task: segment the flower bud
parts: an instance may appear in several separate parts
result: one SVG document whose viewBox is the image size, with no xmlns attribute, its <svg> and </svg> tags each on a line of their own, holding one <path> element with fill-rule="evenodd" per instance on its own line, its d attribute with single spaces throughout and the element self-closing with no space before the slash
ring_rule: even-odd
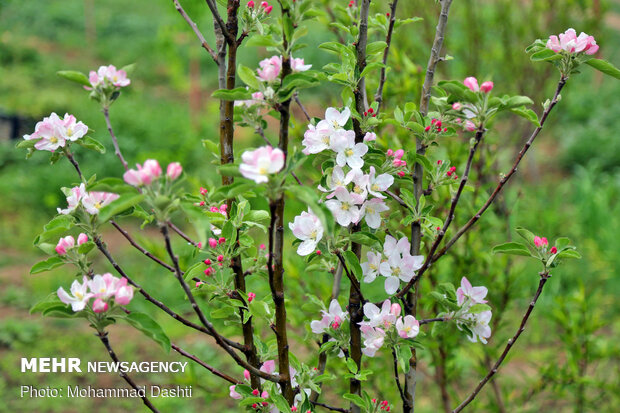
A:
<svg viewBox="0 0 620 413">
<path fill-rule="evenodd" d="M 403 177 L 407 174 L 403 171 L 399 171 L 398 173 L 397 171 L 397 175 L 402 178 Z"/>
<path fill-rule="evenodd" d="M 68 249 L 72 248 L 75 244 L 75 239 L 71 236 L 67 236 L 63 238 L 60 238 L 55 249 L 56 252 L 60 255 L 65 255 Z"/>
<path fill-rule="evenodd" d="M 557 253 L 557 249 L 555 246 L 550 249 L 551 254 L 555 254 Z"/>
<path fill-rule="evenodd" d="M 208 191 L 206 188 L 202 187 L 200 189 L 200 194 L 204 196 L 205 195 L 209 192 Z"/>
<path fill-rule="evenodd" d="M 257 396 L 259 396 L 260 392 L 258 389 L 254 389 L 252 392 L 252 395 Z"/>
<path fill-rule="evenodd" d="M 170 163 L 167 167 L 167 176 L 172 180 L 176 180 L 181 174 L 183 169 L 180 163 L 176 162 L 172 162 L 174 163 Z"/>
<path fill-rule="evenodd" d="M 115 295 L 115 302 L 120 305 L 128 305 L 132 299 L 134 294 L 133 288 L 130 286 L 125 285 L 125 286 L 120 287 L 117 291 Z"/>
<path fill-rule="evenodd" d="M 399 149 L 394 152 L 394 157 L 400 159 L 404 155 L 404 151 L 403 149 Z"/>
<path fill-rule="evenodd" d="M 217 261 L 221 263 L 221 261 L 222 263 L 224 259 L 223 255 L 218 255 L 217 260 Z"/>
<path fill-rule="evenodd" d="M 218 239 L 218 243 L 221 244 L 222 244 L 226 242 L 226 238 L 222 237 L 221 237 Z"/>
<path fill-rule="evenodd" d="M 392 149 L 388 149 L 386 153 L 387 156 L 393 156 L 394 152 Z"/>
<path fill-rule="evenodd" d="M 458 102 L 454 102 L 456 103 L 453 103 L 452 108 L 453 110 L 458 111 L 462 109 L 462 104 Z"/>
<path fill-rule="evenodd" d="M 88 242 L 88 236 L 84 233 L 80 233 L 78 236 L 78 245 L 81 245 L 87 242 Z"/>
<path fill-rule="evenodd" d="M 472 132 L 476 130 L 476 126 L 472 121 L 468 120 L 467 120 L 465 124 L 465 129 L 468 131 Z"/>
<path fill-rule="evenodd" d="M 108 305 L 106 302 L 99 298 L 97 298 L 93 303 L 92 307 L 94 312 L 97 313 L 102 313 L 108 310 Z"/>
<path fill-rule="evenodd" d="M 203 271 L 206 276 L 210 276 L 214 274 L 215 273 L 215 269 L 211 267 L 209 267 Z"/>
<path fill-rule="evenodd" d="M 464 85 L 474 92 L 478 92 L 480 90 L 477 79 L 474 77 L 468 77 L 463 81 Z"/>
<path fill-rule="evenodd" d="M 273 9 L 273 6 L 270 5 L 266 7 L 265 10 L 266 14 L 270 14 Z"/>
<path fill-rule="evenodd" d="M 209 238 L 208 242 L 210 247 L 212 248 L 216 248 L 218 244 L 216 239 L 212 238 Z"/>
<path fill-rule="evenodd" d="M 198 288 L 205 283 L 201 281 L 199 281 L 195 283 L 195 287 Z"/>
<path fill-rule="evenodd" d="M 245 380 L 248 380 L 249 382 L 251 375 L 250 377 L 250 373 L 246 368 L 243 373 Z"/>
<path fill-rule="evenodd" d="M 489 93 L 493 88 L 494 86 L 493 82 L 489 81 L 487 81 L 481 84 L 483 85 L 480 86 L 480 90 L 485 93 Z"/>
<path fill-rule="evenodd" d="M 397 303 L 393 303 L 391 306 L 390 313 L 395 316 L 399 316 L 401 312 L 401 306 Z"/>
<path fill-rule="evenodd" d="M 247 3 L 247 7 L 249 8 L 253 8 L 255 5 L 254 1 L 252 0 L 251 0 Z"/>
<path fill-rule="evenodd" d="M 256 296 L 256 294 L 252 292 L 249 292 L 248 295 L 248 302 L 251 303 L 254 299 Z"/>
</svg>

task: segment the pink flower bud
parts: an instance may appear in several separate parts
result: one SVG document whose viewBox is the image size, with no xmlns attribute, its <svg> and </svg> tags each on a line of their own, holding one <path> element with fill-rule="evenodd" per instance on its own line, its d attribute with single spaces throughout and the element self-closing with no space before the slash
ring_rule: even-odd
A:
<svg viewBox="0 0 620 413">
<path fill-rule="evenodd" d="M 99 298 L 97 298 L 93 303 L 92 307 L 94 312 L 97 313 L 102 313 L 108 310 L 108 305 L 106 302 Z"/>
<path fill-rule="evenodd" d="M 298 410 L 296 406 L 292 406 L 294 407 L 291 407 L 291 412 L 297 412 Z"/>
<path fill-rule="evenodd" d="M 397 303 L 393 303 L 391 306 L 390 313 L 395 316 L 399 316 L 401 312 L 401 306 Z"/>
<path fill-rule="evenodd" d="M 209 238 L 208 242 L 210 247 L 213 248 L 217 247 L 218 244 L 216 239 L 212 238 Z"/>
<path fill-rule="evenodd" d="M 403 149 L 399 149 L 394 152 L 394 157 L 398 159 L 402 158 L 403 154 L 404 156 L 404 151 Z"/>
<path fill-rule="evenodd" d="M 264 250 L 266 248 L 265 244 L 260 244 L 259 247 L 259 249 Z"/>
<path fill-rule="evenodd" d="M 555 246 L 550 249 L 551 254 L 555 254 L 557 253 L 557 249 Z"/>
<path fill-rule="evenodd" d="M 407 162 L 403 160 L 400 160 L 400 165 L 401 167 L 405 167 L 407 166 Z"/>
<path fill-rule="evenodd" d="M 537 236 L 535 236 L 534 239 L 534 245 L 538 248 L 539 248 L 546 244 L 545 243 L 541 237 Z M 546 239 L 545 240 L 546 242 Z"/>
<path fill-rule="evenodd" d="M 321 255 L 322 254 L 321 250 L 316 250 L 316 254 L 319 255 Z"/>
<path fill-rule="evenodd" d="M 260 392 L 258 389 L 254 389 L 252 392 L 253 395 L 255 396 L 259 396 Z"/>
<path fill-rule="evenodd" d="M 364 142 L 376 141 L 376 134 L 372 132 L 367 132 L 364 137 Z"/>
<path fill-rule="evenodd" d="M 400 160 L 398 159 L 394 159 L 392 163 L 394 165 L 392 166 L 399 167 L 400 165 Z"/>
<path fill-rule="evenodd" d="M 474 92 L 478 92 L 480 90 L 479 88 L 477 79 L 474 77 L 468 77 L 463 81 L 464 85 Z"/>
<path fill-rule="evenodd" d="M 255 5 L 254 1 L 252 0 L 251 0 L 247 3 L 247 7 L 249 8 L 253 8 Z"/>
<path fill-rule="evenodd" d="M 202 248 L 202 244 L 203 243 L 199 242 L 198 241 L 197 248 L 201 249 Z"/>
<path fill-rule="evenodd" d="M 468 131 L 472 132 L 476 130 L 476 126 L 472 121 L 468 120 L 467 120 L 465 124 L 465 129 Z"/>
<path fill-rule="evenodd" d="M 199 281 L 195 283 L 195 287 L 198 288 L 205 283 L 201 281 Z"/>
<path fill-rule="evenodd" d="M 60 238 L 55 248 L 56 252 L 60 255 L 65 255 L 68 249 L 72 248 L 75 244 L 75 239 L 71 236 L 67 236 L 63 238 Z"/>
<path fill-rule="evenodd" d="M 437 165 L 441 165 L 443 163 L 442 160 L 438 160 L 437 163 Z"/>
<path fill-rule="evenodd" d="M 118 289 L 115 295 L 115 302 L 120 305 L 128 305 L 133 298 L 134 292 L 132 287 L 130 286 L 124 285 Z"/>
<path fill-rule="evenodd" d="M 453 110 L 458 111 L 462 109 L 462 104 L 458 102 L 454 102 L 456 103 L 453 103 L 452 108 Z"/>
<path fill-rule="evenodd" d="M 209 259 L 205 259 L 204 262 L 206 265 L 211 265 L 212 263 L 213 262 Z"/>
<path fill-rule="evenodd" d="M 426 126 L 425 129 L 426 132 L 430 131 L 431 127 L 430 125 L 428 126 Z"/>
<path fill-rule="evenodd" d="M 176 162 L 172 162 L 174 163 L 170 163 L 167 167 L 167 173 L 168 177 L 172 180 L 176 180 L 181 174 L 183 169 L 180 163 Z"/>
<path fill-rule="evenodd" d="M 253 403 L 252 406 L 253 409 L 257 409 L 258 407 L 259 406 L 255 403 Z"/>
<path fill-rule="evenodd" d="M 208 267 L 208 268 L 204 270 L 204 272 L 206 276 L 210 276 L 214 274 L 215 273 L 215 269 L 211 267 Z"/>
<path fill-rule="evenodd" d="M 394 152 L 392 149 L 388 149 L 386 153 L 387 156 L 393 156 Z"/>
<path fill-rule="evenodd" d="M 249 382 L 251 375 L 250 377 L 250 373 L 246 368 L 243 373 L 245 380 L 248 380 Z"/>
<path fill-rule="evenodd" d="M 490 81 L 486 81 L 485 83 L 484 81 L 480 87 L 480 90 L 485 93 L 489 93 L 493 88 L 494 87 L 494 83 Z"/>
<path fill-rule="evenodd" d="M 200 194 L 204 196 L 205 195 L 209 192 L 208 191 L 206 188 L 202 187 L 200 189 Z"/>
<path fill-rule="evenodd" d="M 267 398 L 269 397 L 269 393 L 267 391 L 263 391 L 261 394 L 261 397 L 266 399 Z"/>
<path fill-rule="evenodd" d="M 252 292 L 249 292 L 248 295 L 248 302 L 251 303 L 254 299 L 256 296 L 256 294 Z"/>
<path fill-rule="evenodd" d="M 265 10 L 266 14 L 270 14 L 273 9 L 273 6 L 270 5 L 266 7 Z"/>
<path fill-rule="evenodd" d="M 224 258 L 223 255 L 218 255 L 217 260 L 219 262 L 223 262 Z"/>
<path fill-rule="evenodd" d="M 205 206 L 206 205 L 205 201 L 201 201 L 199 204 L 199 206 Z"/>
<path fill-rule="evenodd" d="M 228 205 L 226 204 L 222 204 L 219 209 L 222 212 L 226 212 L 228 207 Z"/>
<path fill-rule="evenodd" d="M 398 173 L 397 171 L 397 175 L 402 178 L 403 177 L 407 174 L 403 171 L 399 171 Z"/>
<path fill-rule="evenodd" d="M 78 236 L 78 245 L 81 245 L 87 242 L 88 242 L 88 236 L 84 233 L 80 233 Z"/>
</svg>

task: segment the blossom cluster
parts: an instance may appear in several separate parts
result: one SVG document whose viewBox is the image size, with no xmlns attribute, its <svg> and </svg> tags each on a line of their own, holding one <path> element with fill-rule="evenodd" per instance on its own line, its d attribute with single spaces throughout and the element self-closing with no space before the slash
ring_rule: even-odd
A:
<svg viewBox="0 0 620 413">
<path fill-rule="evenodd" d="M 344 321 L 348 319 L 348 313 L 342 310 L 341 306 L 336 299 L 333 299 L 330 304 L 328 311 L 323 310 L 321 320 L 313 320 L 310 324 L 312 332 L 316 334 L 322 334 L 331 330 L 329 329 L 337 330 L 341 327 Z"/>
<path fill-rule="evenodd" d="M 73 249 L 76 245 L 76 241 L 73 236 L 70 235 L 60 238 L 54 250 L 60 255 L 66 255 L 69 250 Z M 88 242 L 88 236 L 84 233 L 80 233 L 77 239 L 77 246 L 81 245 Z"/>
<path fill-rule="evenodd" d="M 414 256 L 410 255 L 410 243 L 406 236 L 398 240 L 387 234 L 385 240 L 383 247 L 383 252 L 372 250 L 367 252 L 367 260 L 361 264 L 364 278 L 364 282 L 369 283 L 374 281 L 379 274 L 386 278 L 384 286 L 387 293 L 392 294 L 398 290 L 401 281 L 408 282 L 414 277 L 415 271 L 421 268 L 423 264 L 424 258 L 422 255 Z"/>
<path fill-rule="evenodd" d="M 97 71 L 90 71 L 89 76 L 89 81 L 92 87 L 85 86 L 85 89 L 90 90 L 99 88 L 104 89 L 112 88 L 117 89 L 130 85 L 130 79 L 127 78 L 127 74 L 125 70 L 117 70 L 113 64 L 108 66 L 100 66 Z"/>
<path fill-rule="evenodd" d="M 385 300 L 382 305 L 381 309 L 372 303 L 366 303 L 363 308 L 365 317 L 368 319 L 360 323 L 360 327 L 364 344 L 362 351 L 367 357 L 374 357 L 376 353 L 383 345 L 387 337 L 395 342 L 394 332 L 400 339 L 413 339 L 419 334 L 419 322 L 411 315 L 401 316 L 401 309 L 400 305 L 396 303 L 392 304 L 389 300 Z"/>
<path fill-rule="evenodd" d="M 483 286 L 473 287 L 467 278 L 463 277 L 461 281 L 461 286 L 456 290 L 457 303 L 461 308 L 450 316 L 456 320 L 457 327 L 462 330 L 465 325 L 472 334 L 468 339 L 473 342 L 479 341 L 486 344 L 488 339 L 491 335 L 491 329 L 489 325 L 492 315 L 491 310 L 475 311 L 475 305 L 488 303 L 484 299 L 488 292 L 487 288 Z"/>
<path fill-rule="evenodd" d="M 59 298 L 63 303 L 71 305 L 73 312 L 83 311 L 93 297 L 92 310 L 96 313 L 102 313 L 108 310 L 112 302 L 124 306 L 129 304 L 133 297 L 133 288 L 127 284 L 127 279 L 115 277 L 109 273 L 101 275 L 96 275 L 91 279 L 84 276 L 81 284 L 77 279 L 72 284 L 70 290 L 71 294 L 67 293 L 62 287 L 58 287 L 57 294 Z"/>
<path fill-rule="evenodd" d="M 98 214 L 100 209 L 119 198 L 118 194 L 106 192 L 87 192 L 83 183 L 79 186 L 71 188 L 70 193 L 67 197 L 67 201 L 68 207 L 64 209 L 57 208 L 58 213 L 66 215 L 71 213 L 74 211 L 81 205 L 88 214 L 94 215 Z"/>
<path fill-rule="evenodd" d="M 157 160 L 150 159 L 145 161 L 143 165 L 136 164 L 137 169 L 130 169 L 125 172 L 123 176 L 126 183 L 135 187 L 147 186 L 159 179 L 162 175 L 162 169 Z M 167 165 L 166 175 L 169 180 L 176 180 L 182 172 L 182 167 L 178 162 L 174 162 Z"/>
<path fill-rule="evenodd" d="M 570 28 L 558 36 L 554 35 L 550 36 L 546 44 L 546 47 L 557 53 L 564 51 L 565 52 L 570 54 L 577 53 L 584 53 L 587 55 L 593 55 L 598 51 L 599 47 L 596 43 L 594 37 L 582 32 L 577 37 L 576 30 Z"/>
<path fill-rule="evenodd" d="M 273 56 L 259 62 L 259 67 L 257 70 L 259 80 L 266 82 L 271 82 L 277 79 L 280 75 L 282 68 L 282 56 Z M 306 71 L 310 69 L 313 65 L 306 65 L 303 58 L 290 58 L 291 70 L 295 73 Z"/>
<path fill-rule="evenodd" d="M 35 125 L 35 132 L 29 135 L 24 135 L 24 140 L 38 140 L 33 147 L 39 150 L 44 150 L 53 152 L 60 147 L 65 147 L 68 141 L 73 142 L 85 136 L 88 131 L 88 127 L 83 122 L 78 122 L 74 116 L 66 113 L 62 119 L 55 113 L 51 113 L 49 117 L 46 117 Z"/>
<path fill-rule="evenodd" d="M 265 183 L 269 180 L 268 176 L 278 172 L 284 167 L 285 157 L 283 151 L 278 148 L 273 148 L 270 146 L 264 146 L 252 151 L 245 151 L 242 155 L 242 162 L 239 169 L 240 173 L 245 177 L 253 180 L 257 183 Z"/>
</svg>

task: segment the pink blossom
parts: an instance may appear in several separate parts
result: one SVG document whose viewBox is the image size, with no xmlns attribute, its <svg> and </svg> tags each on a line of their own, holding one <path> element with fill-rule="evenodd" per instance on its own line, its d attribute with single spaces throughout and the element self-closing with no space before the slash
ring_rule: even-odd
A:
<svg viewBox="0 0 620 413">
<path fill-rule="evenodd" d="M 395 316 L 399 316 L 401 312 L 401 307 L 398 303 L 394 303 L 391 305 L 390 312 L 391 314 Z"/>
<path fill-rule="evenodd" d="M 69 235 L 63 238 L 60 238 L 55 248 L 55 251 L 60 255 L 65 255 L 68 249 L 72 248 L 75 244 L 75 241 L 73 237 Z"/>
<path fill-rule="evenodd" d="M 97 313 L 102 313 L 108 310 L 108 303 L 99 298 L 98 298 L 93 302 L 92 307 L 94 312 Z"/>
<path fill-rule="evenodd" d="M 349 224 L 358 222 L 360 218 L 360 212 L 355 200 L 345 187 L 341 187 L 334 191 L 336 199 L 331 199 L 325 202 L 325 205 L 330 209 L 336 220 L 341 226 L 347 227 Z"/>
<path fill-rule="evenodd" d="M 138 187 L 144 185 L 150 185 L 153 181 L 161 176 L 162 170 L 157 160 L 147 159 L 142 166 L 138 164 L 136 165 L 137 169 L 131 169 L 125 172 L 123 176 L 125 182 L 133 186 Z"/>
<path fill-rule="evenodd" d="M 535 236 L 534 239 L 534 243 L 537 248 L 540 248 L 548 245 L 548 241 L 547 238 L 543 237 Z"/>
<path fill-rule="evenodd" d="M 127 77 L 127 73 L 123 70 L 117 70 L 113 64 L 108 66 L 100 66 L 97 72 L 93 71 L 89 72 L 89 81 L 91 84 L 92 88 L 102 87 L 108 87 L 111 85 L 117 88 L 128 86 L 131 82 Z M 85 87 L 86 89 L 90 90 L 91 88 Z"/>
<path fill-rule="evenodd" d="M 208 268 L 204 270 L 204 272 L 206 276 L 210 276 L 214 274 L 215 273 L 215 269 L 212 267 L 208 267 Z"/>
<path fill-rule="evenodd" d="M 407 174 L 403 171 L 399 171 L 398 173 L 397 171 L 397 175 L 402 178 Z"/>
<path fill-rule="evenodd" d="M 485 286 L 473 287 L 472 285 L 466 277 L 462 277 L 461 285 L 456 292 L 458 305 L 463 305 L 468 298 L 470 303 L 477 304 L 488 302 L 484 299 L 489 291 Z"/>
<path fill-rule="evenodd" d="M 250 373 L 246 368 L 243 373 L 244 377 L 246 381 L 249 381 L 251 377 Z"/>
<path fill-rule="evenodd" d="M 132 287 L 128 285 L 124 285 L 119 288 L 118 289 L 115 295 L 115 302 L 120 305 L 128 305 L 132 299 L 134 294 L 134 291 Z"/>
<path fill-rule="evenodd" d="M 264 243 L 263 243 L 259 245 L 259 249 L 264 250 L 266 247 Z"/>
<path fill-rule="evenodd" d="M 315 320 L 311 322 L 310 326 L 313 333 L 317 334 L 321 334 L 331 327 L 335 329 L 339 328 L 343 321 L 348 318 L 348 313 L 342 310 L 342 308 L 336 299 L 333 299 L 330 303 L 328 311 L 322 311 L 323 316 L 321 320 Z"/>
<path fill-rule="evenodd" d="M 273 6 L 269 5 L 270 6 L 265 7 L 265 10 L 266 14 L 270 14 L 273 9 Z"/>
<path fill-rule="evenodd" d="M 264 372 L 268 374 L 273 374 L 275 371 L 275 360 L 267 360 L 269 361 L 265 361 L 260 368 L 260 371 Z"/>
<path fill-rule="evenodd" d="M 364 137 L 363 140 L 365 142 L 375 141 L 377 137 L 375 133 L 373 132 L 367 132 Z"/>
<path fill-rule="evenodd" d="M 417 336 L 419 332 L 419 322 L 411 315 L 407 315 L 404 317 L 399 317 L 396 323 L 396 328 L 398 333 L 401 338 L 413 338 Z"/>
<path fill-rule="evenodd" d="M 312 66 L 313 65 L 305 65 L 304 63 L 304 59 L 302 58 L 291 58 L 290 60 L 291 68 L 293 72 L 301 72 L 309 70 Z"/>
<path fill-rule="evenodd" d="M 239 400 L 243 398 L 243 396 L 237 392 L 236 391 L 236 385 L 231 385 L 229 388 L 229 396 L 234 399 Z"/>
<path fill-rule="evenodd" d="M 464 85 L 474 92 L 478 92 L 480 90 L 477 79 L 474 77 L 468 77 L 463 81 Z"/>
<path fill-rule="evenodd" d="M 255 4 L 253 0 L 249 0 L 251 1 L 248 1 L 247 6 L 248 8 L 252 8 L 256 5 Z"/>
<path fill-rule="evenodd" d="M 89 241 L 87 234 L 83 233 L 79 233 L 77 241 L 78 245 L 81 245 Z"/>
<path fill-rule="evenodd" d="M 83 196 L 82 200 L 82 204 L 88 213 L 94 215 L 98 214 L 100 209 L 108 205 L 112 202 L 119 198 L 119 195 L 117 194 L 105 192 L 88 192 Z"/>
<path fill-rule="evenodd" d="M 337 153 L 336 162 L 338 166 L 343 167 L 346 165 L 353 169 L 360 169 L 365 164 L 362 158 L 368 151 L 368 146 L 363 143 L 355 143 L 355 133 L 351 130 L 338 130 L 332 138 L 334 141 L 331 148 Z"/>
<path fill-rule="evenodd" d="M 167 167 L 167 175 L 170 179 L 171 180 L 176 180 L 181 174 L 183 169 L 180 163 L 176 162 L 172 162 L 174 163 L 170 163 Z"/>
<path fill-rule="evenodd" d="M 248 302 L 251 303 L 254 299 L 256 296 L 256 294 L 252 292 L 249 292 L 248 295 Z"/>
<path fill-rule="evenodd" d="M 472 132 L 476 130 L 476 126 L 472 121 L 468 120 L 465 123 L 465 129 L 470 132 Z"/>
<path fill-rule="evenodd" d="M 33 147 L 39 150 L 45 150 L 53 152 L 60 147 L 64 147 L 67 141 L 74 141 L 85 136 L 88 131 L 88 127 L 81 122 L 77 122 L 73 115 L 65 114 L 63 120 L 55 113 L 51 113 L 49 117 L 46 117 L 35 125 L 35 130 L 33 134 L 22 136 L 26 140 L 38 140 Z"/>
<path fill-rule="evenodd" d="M 394 156 L 396 159 L 400 159 L 402 158 L 404 154 L 404 150 L 403 149 L 399 149 L 394 152 Z"/>
<path fill-rule="evenodd" d="M 269 82 L 277 79 L 280 73 L 282 66 L 282 60 L 281 56 L 272 56 L 271 58 L 265 59 L 258 63 L 260 67 L 257 71 L 259 79 Z"/>
<path fill-rule="evenodd" d="M 204 196 L 208 193 L 208 190 L 206 188 L 202 187 L 200 189 L 200 193 L 203 197 Z"/>
<path fill-rule="evenodd" d="M 71 190 L 71 194 L 66 198 L 67 200 L 68 208 L 64 209 L 57 208 L 58 213 L 66 215 L 72 212 L 76 209 L 80 202 L 82 198 L 86 193 L 85 184 L 81 183 L 79 187 L 73 187 Z"/>
<path fill-rule="evenodd" d="M 458 111 L 462 109 L 462 104 L 458 102 L 454 102 L 456 103 L 453 103 L 452 108 L 453 110 Z"/>
<path fill-rule="evenodd" d="M 596 43 L 594 37 L 582 32 L 577 37 L 576 30 L 570 28 L 558 36 L 553 35 L 549 37 L 546 47 L 557 53 L 563 51 L 570 53 L 579 53 L 584 52 L 585 54 L 592 55 L 598 51 L 599 47 Z"/>
<path fill-rule="evenodd" d="M 93 294 L 87 292 L 88 288 L 88 278 L 85 276 L 83 276 L 83 282 L 81 283 L 74 279 L 70 290 L 72 295 L 70 295 L 61 287 L 57 290 L 57 294 L 59 298 L 63 303 L 71 305 L 73 311 L 75 312 L 83 310 L 88 302 L 93 296 Z"/>
<path fill-rule="evenodd" d="M 264 146 L 252 151 L 247 151 L 242 154 L 242 163 L 239 169 L 242 175 L 247 178 L 253 180 L 258 183 L 268 182 L 268 175 L 277 173 L 283 168 L 285 159 L 284 154 L 279 148 L 273 148 L 270 146 Z"/>
<path fill-rule="evenodd" d="M 486 81 L 485 83 L 484 81 L 480 87 L 480 90 L 485 93 L 489 93 L 493 88 L 494 86 L 493 82 L 489 81 Z"/>
</svg>

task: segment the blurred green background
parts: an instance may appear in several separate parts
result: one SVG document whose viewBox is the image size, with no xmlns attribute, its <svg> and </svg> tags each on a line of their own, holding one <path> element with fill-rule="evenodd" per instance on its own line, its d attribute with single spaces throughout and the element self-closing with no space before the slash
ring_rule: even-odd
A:
<svg viewBox="0 0 620 413">
<path fill-rule="evenodd" d="M 77 148 L 76 154 L 86 175 L 117 176 L 121 174 L 97 104 L 80 87 L 56 77 L 55 71 L 69 69 L 87 72 L 103 64 L 136 64 L 131 84 L 111 109 L 111 119 L 126 159 L 133 163 L 156 157 L 162 164 L 179 160 L 191 174 L 188 189 L 219 182 L 212 166 L 213 157 L 200 145 L 203 139 L 217 140 L 217 101 L 209 97 L 216 87 L 216 67 L 168 0 L 105 0 L 30 1 L 0 0 L 0 118 L 0 233 L 0 412 L 32 412 L 127 411 L 143 408 L 133 400 L 53 399 L 18 399 L 20 384 L 46 385 L 87 384 L 123 386 L 115 375 L 40 375 L 19 373 L 20 357 L 58 355 L 105 361 L 103 347 L 84 324 L 74 320 L 45 319 L 27 314 L 31 304 L 62 285 L 68 286 L 73 276 L 64 269 L 29 277 L 29 266 L 41 257 L 31 240 L 65 200 L 59 188 L 76 181 L 71 166 L 63 161 L 51 168 L 45 154 L 38 153 L 26 162 L 23 152 L 15 149 L 7 122 L 18 119 L 21 134 L 30 133 L 36 121 L 52 112 L 73 114 L 93 129 L 92 136 L 107 144 L 108 153 L 103 156 Z M 558 108 L 503 197 L 510 227 L 523 226 L 548 237 L 569 236 L 584 258 L 564 265 L 551 280 L 521 341 L 496 380 L 499 399 L 489 385 L 480 397 L 475 411 L 513 411 L 618 411 L 620 407 L 620 305 L 617 297 L 620 293 L 620 151 L 619 82 L 586 71 L 570 80 Z M 440 65 L 438 78 L 493 78 L 497 92 L 530 95 L 538 105 L 552 94 L 557 75 L 550 65 L 531 64 L 523 49 L 534 40 L 572 27 L 596 36 L 602 57 L 620 65 L 620 0 L 544 0 L 520 3 L 511 0 L 454 0 L 444 51 L 455 58 Z M 505 221 L 491 210 L 466 245 L 486 252 L 484 261 L 463 246 L 455 249 L 456 258 L 441 265 L 441 278 L 457 283 L 464 274 L 479 284 L 490 285 L 492 306 L 506 309 L 487 348 L 469 343 L 455 332 L 459 345 L 444 361 L 453 405 L 463 398 L 484 370 L 485 359 L 495 359 L 506 338 L 511 335 L 536 285 L 536 269 L 522 260 L 508 261 L 487 254 L 495 243 L 506 241 Z M 422 22 L 404 26 L 396 33 L 389 59 L 394 68 L 385 90 L 387 108 L 417 100 L 436 23 L 437 6 L 431 1 L 400 1 L 398 17 L 423 16 Z M 187 374 L 135 376 L 140 383 L 194 384 L 194 398 L 155 400 L 161 411 L 197 412 L 209 408 L 224 412 L 239 412 L 222 381 L 194 367 Z M 120 263 L 174 308 L 186 305 L 172 278 L 130 248 L 112 228 L 105 238 Z M 532 126 L 518 120 L 501 119 L 488 137 L 488 170 L 503 171 Z M 164 355 L 156 345 L 127 326 L 111 326 L 111 341 L 122 360 L 181 359 L 177 354 Z M 224 359 L 208 339 L 188 332 L 156 313 L 170 337 L 211 363 L 240 376 L 241 371 Z M 287 254 L 287 289 L 298 301 L 308 289 L 316 295 L 331 290 L 329 277 L 307 277 L 295 255 Z M 435 379 L 435 355 L 422 356 L 418 403 L 421 413 L 441 410 Z M 299 55 L 318 69 L 334 58 L 315 46 L 336 37 L 323 27 L 313 26 Z M 312 116 L 320 116 L 327 105 L 340 105 L 338 89 L 325 84 L 299 95 Z M 305 320 L 316 318 L 315 313 L 293 310 L 290 317 L 299 358 L 311 362 L 312 343 L 303 345 Z M 204 1 L 188 0 L 181 2 L 212 44 L 212 22 Z M 245 46 L 240 54 L 240 62 L 252 68 L 269 52 Z M 249 129 L 237 128 L 235 149 L 261 142 Z M 464 155 L 467 146 L 454 141 L 438 152 L 455 160 Z M 299 145 L 305 126 L 301 112 L 295 107 L 293 145 Z M 391 383 L 373 382 L 377 394 L 395 403 L 397 398 Z M 136 237 L 157 254 L 164 251 L 149 229 Z M 414 147 L 410 136 L 393 136 L 406 150 Z M 386 13 L 388 2 L 373 2 L 373 13 Z M 387 359 L 369 360 L 370 367 L 380 372 Z M 147 304 L 134 299 L 133 308 L 153 312 Z M 291 219 L 303 206 L 290 204 Z M 97 259 L 101 272 L 108 269 L 106 261 Z M 256 285 L 253 289 L 266 295 L 267 288 Z M 322 1 L 323 6 L 333 7 L 337 1 Z M 456 218 L 462 224 L 469 212 Z"/>
</svg>

